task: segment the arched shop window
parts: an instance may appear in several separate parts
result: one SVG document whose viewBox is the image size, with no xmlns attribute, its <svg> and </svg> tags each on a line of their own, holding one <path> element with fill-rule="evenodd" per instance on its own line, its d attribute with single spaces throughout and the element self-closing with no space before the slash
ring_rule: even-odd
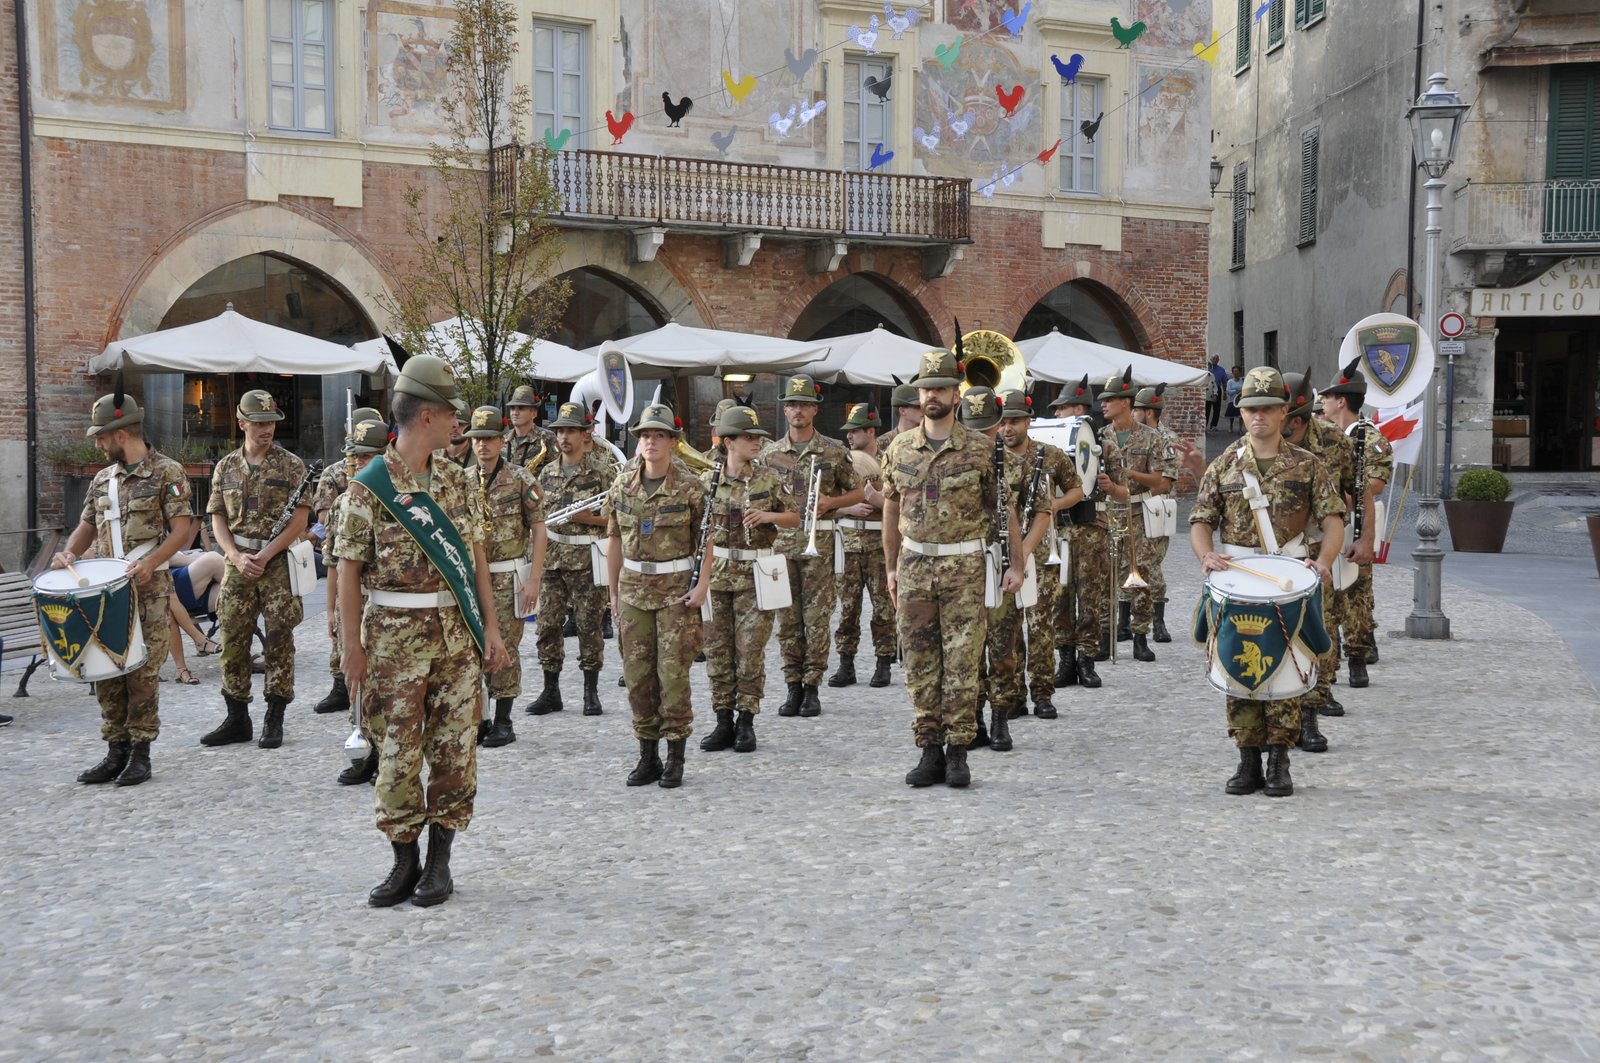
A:
<svg viewBox="0 0 1600 1063">
<path fill-rule="evenodd" d="M 236 447 L 238 433 L 235 412 L 239 395 L 256 388 L 271 392 L 286 415 L 277 430 L 276 441 L 305 458 L 334 459 L 342 447 L 347 389 L 358 405 L 376 404 L 381 396 L 364 374 L 284 375 L 247 372 L 212 374 L 144 372 L 142 385 L 150 437 L 164 450 L 194 460 Z M 343 345 L 378 336 L 370 318 L 354 299 L 325 274 L 296 260 L 269 254 L 253 254 L 222 265 L 195 282 L 169 309 L 158 327 L 164 330 L 215 317 L 230 307 L 245 317 Z"/>
<path fill-rule="evenodd" d="M 1056 287 L 1033 306 L 1020 325 L 1014 338 L 1019 341 L 1048 335 L 1053 328 L 1066 335 L 1117 348 L 1138 352 L 1137 335 L 1126 313 L 1111 293 L 1095 284 L 1079 281 L 1071 281 Z"/>
<path fill-rule="evenodd" d="M 788 338 L 800 340 L 821 339 L 870 331 L 879 325 L 901 336 L 936 343 L 938 339 L 931 335 L 924 315 L 919 312 L 912 300 L 892 284 L 866 274 L 855 274 L 837 281 L 814 297 L 792 327 Z"/>
<path fill-rule="evenodd" d="M 616 340 L 651 331 L 667 323 L 667 315 L 650 298 L 629 281 L 610 272 L 585 266 L 560 275 L 571 284 L 571 296 L 556 329 L 546 338 L 577 349 L 586 349 L 607 340 Z"/>
</svg>

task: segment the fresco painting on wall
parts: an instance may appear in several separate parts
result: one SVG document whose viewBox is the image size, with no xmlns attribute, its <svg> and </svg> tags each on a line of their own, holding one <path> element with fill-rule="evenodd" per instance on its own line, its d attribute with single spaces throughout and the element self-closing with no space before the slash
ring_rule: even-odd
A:
<svg viewBox="0 0 1600 1063">
<path fill-rule="evenodd" d="M 440 102 L 447 96 L 447 45 L 455 15 L 452 9 L 393 0 L 376 0 L 368 10 L 368 37 L 373 53 L 369 68 L 369 123 L 401 132 L 432 135 L 443 132 L 447 126 Z"/>
<path fill-rule="evenodd" d="M 183 110 L 185 103 L 183 4 L 174 0 L 57 0 L 41 9 L 41 63 L 45 93 L 51 98 L 105 105 L 127 105 L 163 110 Z"/>
<path fill-rule="evenodd" d="M 988 178 L 1000 159 L 1032 158 L 1040 151 L 1042 128 L 1038 91 L 1039 71 L 1023 66 L 1014 52 L 997 38 L 966 41 L 958 57 L 948 70 L 936 56 L 923 58 L 915 113 L 916 125 L 929 131 L 939 125 L 946 133 L 938 144 L 937 159 L 926 158 L 931 153 L 919 144 L 917 150 L 929 172 Z M 995 85 L 1031 87 L 1013 116 L 1006 118 L 995 91 Z M 963 130 L 960 137 L 953 135 L 952 120 Z"/>
<path fill-rule="evenodd" d="M 1137 109 L 1138 131 L 1135 160 L 1138 165 L 1154 167 L 1171 166 L 1180 167 L 1189 161 L 1186 156 L 1188 145 L 1182 138 L 1189 134 L 1191 109 L 1204 98 L 1200 95 L 1204 66 L 1195 69 L 1198 63 L 1176 68 L 1140 63 L 1138 69 L 1138 82 L 1143 88 L 1138 98 Z"/>
</svg>

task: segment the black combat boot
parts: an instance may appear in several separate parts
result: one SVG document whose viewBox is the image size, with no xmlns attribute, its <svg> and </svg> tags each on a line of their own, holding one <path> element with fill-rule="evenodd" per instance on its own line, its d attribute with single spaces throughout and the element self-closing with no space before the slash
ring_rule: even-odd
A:
<svg viewBox="0 0 1600 1063">
<path fill-rule="evenodd" d="M 784 717 L 799 716 L 801 703 L 804 696 L 803 685 L 798 682 L 788 682 L 787 687 L 787 698 L 778 711 L 778 715 Z"/>
<path fill-rule="evenodd" d="M 946 757 L 942 745 L 930 745 L 922 747 L 920 762 L 905 777 L 906 784 L 915 787 L 926 787 L 945 782 L 946 776 Z"/>
<path fill-rule="evenodd" d="M 625 689 L 627 685 L 625 675 L 619 675 L 617 686 Z"/>
<path fill-rule="evenodd" d="M 1077 685 L 1079 681 L 1077 663 L 1077 656 L 1075 650 L 1069 646 L 1057 646 L 1057 667 L 1053 682 L 1056 689 Z"/>
<path fill-rule="evenodd" d="M 893 658 L 881 655 L 876 657 L 875 669 L 868 685 L 873 688 L 881 688 L 890 685 L 890 668 Z"/>
<path fill-rule="evenodd" d="M 1225 785 L 1225 793 L 1232 795 L 1245 795 L 1253 793 L 1263 788 L 1265 784 L 1261 761 L 1262 748 L 1258 747 L 1239 747 L 1240 763 L 1238 769 Z"/>
<path fill-rule="evenodd" d="M 946 749 L 944 779 L 946 785 L 955 788 L 964 788 L 971 784 L 971 775 L 967 760 L 967 749 L 953 744 Z"/>
<path fill-rule="evenodd" d="M 1168 643 L 1172 641 L 1164 620 L 1165 602 L 1153 603 L 1154 612 L 1151 635 L 1153 640 L 1158 643 Z"/>
<path fill-rule="evenodd" d="M 975 711 L 975 736 L 966 748 L 970 749 L 986 747 L 990 744 L 990 736 L 985 723 L 984 709 L 981 704 Z"/>
<path fill-rule="evenodd" d="M 1358 656 L 1348 660 L 1347 684 L 1352 688 L 1366 688 L 1369 684 L 1369 678 L 1367 670 L 1367 661 L 1363 658 Z"/>
<path fill-rule="evenodd" d="M 827 684 L 831 687 L 847 687 L 857 684 L 854 656 L 847 656 L 841 655 L 837 669 L 827 680 Z"/>
<path fill-rule="evenodd" d="M 659 751 L 659 740 L 639 739 L 640 759 L 633 770 L 627 777 L 626 784 L 631 787 L 646 785 L 661 779 L 663 767 Z"/>
<path fill-rule="evenodd" d="M 1324 699 L 1316 705 L 1319 715 L 1333 717 L 1341 717 L 1345 715 L 1345 709 L 1330 689 Z"/>
<path fill-rule="evenodd" d="M 1036 696 L 1033 701 L 1036 718 L 1045 719 L 1054 719 L 1058 718 L 1058 712 L 1053 703 L 1052 697 L 1048 694 Z"/>
<path fill-rule="evenodd" d="M 598 669 L 588 669 L 582 671 L 584 684 L 582 714 L 586 716 L 597 716 L 602 714 L 602 708 L 598 696 Z"/>
<path fill-rule="evenodd" d="M 1368 666 L 1380 664 L 1380 654 L 1375 641 L 1372 647 L 1365 656 L 1365 662 Z"/>
<path fill-rule="evenodd" d="M 483 740 L 483 745 L 487 747 L 500 747 L 516 742 L 516 737 L 511 718 L 514 698 L 495 698 L 494 720 L 490 730 Z"/>
<path fill-rule="evenodd" d="M 1017 719 L 1026 717 L 1028 713 L 1026 697 L 1012 707 L 1007 714 L 1008 719 Z"/>
<path fill-rule="evenodd" d="M 106 756 L 94 766 L 82 772 L 77 778 L 78 782 L 88 784 L 101 784 L 110 782 L 117 778 L 127 765 L 130 756 L 131 742 L 109 742 Z"/>
<path fill-rule="evenodd" d="M 1101 687 L 1102 683 L 1095 670 L 1094 662 L 1087 654 L 1081 652 L 1078 654 L 1077 671 L 1081 687 L 1093 689 Z"/>
<path fill-rule="evenodd" d="M 456 830 L 442 826 L 437 823 L 430 823 L 428 833 L 428 848 L 425 867 L 411 897 L 412 904 L 417 907 L 429 907 L 444 903 L 453 892 L 453 881 L 450 870 L 451 849 Z"/>
<path fill-rule="evenodd" d="M 1153 652 L 1149 647 L 1147 636 L 1141 633 L 1135 633 L 1133 637 L 1133 657 L 1137 660 L 1143 662 L 1153 662 L 1156 658 Z"/>
<path fill-rule="evenodd" d="M 532 715 L 543 715 L 563 711 L 563 706 L 559 683 L 560 671 L 543 670 L 544 685 L 540 694 L 526 708 L 526 713 Z"/>
<path fill-rule="evenodd" d="M 349 711 L 350 705 L 348 691 L 344 677 L 335 674 L 331 691 L 313 707 L 316 714 L 329 714 Z"/>
<path fill-rule="evenodd" d="M 1009 728 L 1009 714 L 1003 710 L 992 712 L 992 727 L 989 744 L 991 749 L 997 752 L 1005 752 L 1013 749 L 1013 743 Z"/>
<path fill-rule="evenodd" d="M 1131 602 L 1125 601 L 1118 603 L 1116 637 L 1117 642 L 1127 642 L 1134 636 L 1131 629 Z"/>
<path fill-rule="evenodd" d="M 1108 635 L 1102 634 L 1100 637 L 1100 644 L 1098 650 L 1092 659 L 1096 662 L 1105 662 L 1110 660 L 1111 652 L 1111 643 Z"/>
<path fill-rule="evenodd" d="M 355 785 L 373 781 L 378 771 L 378 750 L 373 746 L 366 758 L 359 762 L 353 762 L 337 775 L 337 782 L 341 785 Z"/>
<path fill-rule="evenodd" d="M 740 753 L 754 752 L 757 746 L 753 724 L 754 714 L 746 711 L 739 711 L 735 725 L 734 751 Z"/>
<path fill-rule="evenodd" d="M 133 742 L 126 765 L 114 781 L 116 786 L 136 786 L 151 778 L 152 774 L 150 759 L 150 741 Z"/>
<path fill-rule="evenodd" d="M 662 788 L 677 788 L 683 784 L 687 738 L 667 741 L 668 752 L 665 765 L 657 784 Z"/>
<path fill-rule="evenodd" d="M 1297 747 L 1305 752 L 1318 753 L 1327 751 L 1328 747 L 1327 739 L 1320 731 L 1317 721 L 1318 711 L 1316 706 L 1303 702 L 1301 706 L 1301 732 Z"/>
<path fill-rule="evenodd" d="M 263 730 L 257 747 L 264 749 L 275 749 L 282 745 L 283 737 L 282 726 L 288 700 L 282 698 L 268 697 L 267 702 L 268 708 L 264 718 Z"/>
<path fill-rule="evenodd" d="M 817 686 L 813 684 L 804 684 L 802 699 L 799 715 L 803 717 L 815 717 L 821 714 L 821 709 Z"/>
<path fill-rule="evenodd" d="M 248 742 L 253 738 L 253 725 L 249 714 L 247 702 L 224 695 L 224 699 L 227 707 L 227 716 L 219 726 L 201 738 L 201 744 L 207 746 L 219 746 L 228 744 Z"/>
<path fill-rule="evenodd" d="M 699 747 L 705 752 L 714 752 L 726 750 L 734 744 L 734 710 L 716 710 L 717 725 L 702 741 Z"/>
<path fill-rule="evenodd" d="M 1265 794 L 1270 797 L 1279 797 L 1292 795 L 1294 791 L 1292 780 L 1290 776 L 1290 763 L 1287 744 L 1276 744 L 1267 746 L 1267 763 L 1265 779 Z"/>
<path fill-rule="evenodd" d="M 416 839 L 406 842 L 391 841 L 394 857 L 394 863 L 385 880 L 369 893 L 368 905 L 374 907 L 391 907 L 399 904 L 412 896 L 422 872 L 420 864 L 420 846 Z"/>
</svg>

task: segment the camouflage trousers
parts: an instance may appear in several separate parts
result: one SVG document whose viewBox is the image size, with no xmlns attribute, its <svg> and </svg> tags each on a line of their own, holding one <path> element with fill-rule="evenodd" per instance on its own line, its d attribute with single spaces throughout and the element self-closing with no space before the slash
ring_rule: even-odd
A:
<svg viewBox="0 0 1600 1063">
<path fill-rule="evenodd" d="M 1025 644 L 1019 644 L 1019 654 L 1024 655 L 1028 691 L 1035 700 L 1053 696 L 1056 661 L 1056 617 L 1062 590 L 1058 567 L 1044 564 L 1046 550 L 1039 550 L 1035 557 L 1038 591 L 1038 604 L 1023 612 Z M 1019 683 L 1015 701 L 1021 701 L 1023 692 Z"/>
<path fill-rule="evenodd" d="M 1153 544 L 1160 542 L 1163 557 L 1168 540 L 1150 540 L 1144 535 L 1141 508 L 1136 506 L 1130 524 L 1119 539 L 1117 585 L 1120 601 L 1130 602 L 1131 630 L 1138 634 L 1149 634 L 1153 616 L 1153 602 L 1164 601 L 1165 586 L 1163 582 L 1161 598 L 1155 598 L 1154 585 L 1147 567 L 1154 558 Z M 1121 589 L 1132 570 L 1131 563 L 1136 560 L 1142 577 L 1148 585 L 1142 588 Z"/>
<path fill-rule="evenodd" d="M 1058 650 L 1072 646 L 1091 657 L 1098 652 L 1101 639 L 1107 635 L 1110 612 L 1112 574 L 1108 531 L 1095 525 L 1072 526 L 1069 533 L 1070 553 L 1069 582 L 1060 589 L 1057 605 L 1055 632 Z"/>
<path fill-rule="evenodd" d="M 94 693 L 102 715 L 101 738 L 107 742 L 155 742 L 159 732 L 158 692 L 160 670 L 168 657 L 171 639 L 172 620 L 167 606 L 172 582 L 167 570 L 152 573 L 149 583 L 136 589 L 141 632 L 148 654 L 145 663 L 130 673 L 94 683 Z"/>
<path fill-rule="evenodd" d="M 1277 744 L 1293 746 L 1299 741 L 1301 726 L 1301 697 L 1272 701 L 1260 701 L 1226 697 L 1228 732 L 1239 748 L 1257 748 Z"/>
<path fill-rule="evenodd" d="M 604 611 L 609 607 L 609 591 L 594 586 L 591 569 L 586 567 L 569 569 L 546 569 L 541 583 L 536 628 L 536 647 L 542 670 L 560 673 L 564 662 L 563 628 L 569 608 L 574 612 L 578 634 L 578 663 L 580 670 L 591 671 L 601 668 L 603 645 L 601 624 Z"/>
<path fill-rule="evenodd" d="M 413 841 L 430 822 L 459 831 L 470 825 L 477 787 L 476 734 L 482 711 L 480 659 L 474 651 L 433 657 L 403 652 L 384 652 L 367 629 L 364 639 L 368 647 L 369 670 L 361 696 L 363 717 L 369 738 L 378 735 L 379 765 L 375 794 L 376 827 L 393 841 Z M 429 773 L 425 789 L 421 778 L 424 763 Z"/>
<path fill-rule="evenodd" d="M 736 592 L 711 591 L 712 619 L 704 625 L 706 662 L 713 711 L 742 711 L 758 714 L 765 687 L 765 656 L 773 625 L 773 612 L 757 609 L 754 587 Z"/>
<path fill-rule="evenodd" d="M 526 626 L 524 619 L 517 611 L 515 601 L 517 585 L 516 576 L 513 572 L 490 573 L 497 622 L 504 645 L 508 653 L 508 663 L 488 675 L 489 698 L 495 699 L 520 697 L 522 690 L 522 669 L 520 650 Z"/>
<path fill-rule="evenodd" d="M 1171 541 L 1170 536 L 1157 539 L 1141 538 L 1143 550 L 1139 555 L 1139 566 L 1142 574 L 1148 584 L 1147 602 L 1151 605 L 1168 602 L 1167 586 L 1164 574 L 1164 564 Z"/>
<path fill-rule="evenodd" d="M 880 547 L 857 553 L 847 552 L 844 556 L 844 569 L 836 578 L 840 607 L 840 619 L 834 638 L 835 648 L 841 657 L 854 657 L 859 649 L 864 589 L 871 599 L 872 613 L 870 623 L 873 651 L 876 656 L 891 657 L 895 656 L 894 612 L 887 593 L 885 559 Z"/>
<path fill-rule="evenodd" d="M 975 735 L 975 712 L 980 693 L 979 678 L 986 634 L 983 599 L 983 556 L 979 554 L 932 558 L 902 550 L 897 563 L 897 621 L 907 687 L 914 706 L 913 732 L 916 746 L 969 745 Z"/>
<path fill-rule="evenodd" d="M 836 600 L 836 585 L 831 549 L 818 558 L 789 557 L 788 569 L 792 601 L 791 607 L 778 611 L 778 640 L 785 682 L 819 685 L 827 665 L 829 653 L 829 631 Z"/>
<path fill-rule="evenodd" d="M 656 610 L 638 609 L 624 601 L 620 603 L 620 622 L 617 629 L 635 736 L 643 741 L 685 739 L 691 734 L 693 715 L 690 696 L 689 673 L 703 636 L 699 613 L 675 602 Z"/>
<path fill-rule="evenodd" d="M 1373 588 L 1373 565 L 1360 565 L 1358 579 L 1342 593 L 1345 597 L 1345 609 L 1341 618 L 1345 636 L 1344 642 L 1347 655 L 1363 657 L 1375 649 L 1375 620 L 1374 616 L 1375 604 Z"/>
<path fill-rule="evenodd" d="M 258 616 L 264 626 L 265 697 L 289 702 L 293 700 L 295 656 L 294 630 L 304 618 L 302 600 L 290 591 L 286 556 L 280 555 L 271 559 L 261 579 L 248 581 L 230 562 L 225 568 L 218 599 L 218 616 L 221 641 L 222 694 L 247 703 L 252 700 L 250 656 Z"/>
<path fill-rule="evenodd" d="M 342 642 L 342 625 L 337 607 L 331 607 L 329 671 L 331 675 L 336 677 L 341 675 Z M 337 570 L 335 566 L 329 569 L 329 585 L 332 586 L 337 581 Z"/>
<path fill-rule="evenodd" d="M 1324 624 L 1330 637 L 1331 645 L 1329 651 L 1317 658 L 1318 678 L 1316 686 L 1308 697 L 1315 703 L 1325 702 L 1331 692 L 1331 685 L 1337 681 L 1341 651 L 1340 646 L 1340 625 L 1348 615 L 1348 591 L 1337 591 L 1325 584 L 1322 589 L 1322 600 Z"/>
<path fill-rule="evenodd" d="M 997 711 L 1010 709 L 1023 699 L 1023 686 L 1019 669 L 1018 648 L 1022 624 L 1022 612 L 1017 608 L 1015 595 L 1002 593 L 999 606 L 987 609 L 985 651 L 980 688 L 980 704 L 986 702 Z"/>
</svg>

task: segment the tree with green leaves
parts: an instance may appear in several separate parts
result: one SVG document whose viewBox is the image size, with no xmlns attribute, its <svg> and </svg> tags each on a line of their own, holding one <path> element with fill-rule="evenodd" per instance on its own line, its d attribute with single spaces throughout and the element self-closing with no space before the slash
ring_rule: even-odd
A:
<svg viewBox="0 0 1600 1063">
<path fill-rule="evenodd" d="M 405 228 L 415 256 L 409 273 L 400 280 L 396 297 L 382 302 L 398 323 L 398 338 L 409 352 L 435 354 L 450 363 L 470 404 L 495 403 L 512 387 L 537 376 L 535 339 L 550 332 L 570 296 L 570 284 L 550 277 L 561 251 L 559 232 L 548 220 L 559 202 L 551 177 L 551 154 L 543 144 L 520 145 L 519 132 L 530 128 L 531 93 L 511 77 L 518 48 L 516 7 L 508 0 L 455 0 L 457 18 L 448 43 L 448 90 L 442 102 L 448 140 L 430 147 L 429 181 L 407 187 Z M 460 326 L 434 330 L 433 323 L 454 317 Z"/>
</svg>

